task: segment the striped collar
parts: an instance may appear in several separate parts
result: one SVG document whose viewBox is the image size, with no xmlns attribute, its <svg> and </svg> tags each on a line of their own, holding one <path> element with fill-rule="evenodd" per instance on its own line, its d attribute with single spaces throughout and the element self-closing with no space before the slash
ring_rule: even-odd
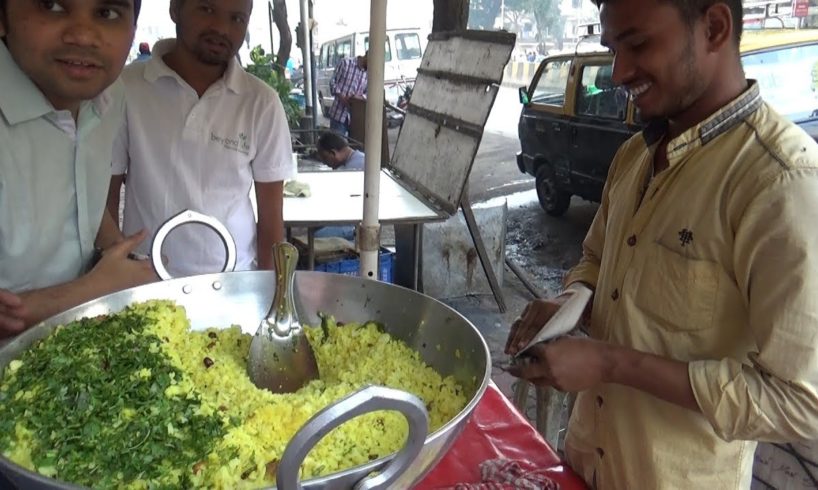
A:
<svg viewBox="0 0 818 490">
<path fill-rule="evenodd" d="M 689 129 L 668 143 L 668 153 L 685 150 L 692 143 L 697 142 L 703 146 L 722 134 L 730 130 L 755 111 L 763 104 L 758 83 L 754 80 L 748 80 L 748 87 L 743 93 L 699 124 Z M 648 147 L 658 143 L 667 132 L 668 120 L 658 120 L 648 124 L 643 131 L 643 137 Z"/>
</svg>

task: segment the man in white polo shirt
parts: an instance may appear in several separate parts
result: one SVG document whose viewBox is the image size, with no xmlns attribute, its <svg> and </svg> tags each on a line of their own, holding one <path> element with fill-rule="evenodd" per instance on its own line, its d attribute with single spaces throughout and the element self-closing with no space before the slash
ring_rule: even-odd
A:
<svg viewBox="0 0 818 490">
<path fill-rule="evenodd" d="M 176 25 L 177 39 L 161 41 L 154 47 L 151 60 L 126 67 L 122 76 L 126 89 L 126 123 L 114 148 L 109 210 L 118 216 L 120 186 L 125 181 L 124 229 L 126 233 L 143 228 L 154 234 L 165 220 L 185 209 L 190 209 L 215 217 L 227 227 L 235 239 L 237 248 L 237 270 L 272 267 L 272 244 L 283 240 L 283 182 L 294 173 L 289 130 L 283 106 L 274 90 L 242 69 L 234 58 L 245 36 L 252 7 L 252 0 L 211 0 L 205 4 L 190 0 L 172 0 L 170 7 L 171 17 Z M 170 234 L 163 250 L 171 275 L 180 276 L 220 271 L 224 262 L 224 247 L 214 233 L 197 225 L 187 225 Z M 254 181 L 258 207 L 258 226 L 255 220 L 249 192 Z M 140 252 L 149 252 L 145 244 Z"/>
<path fill-rule="evenodd" d="M 127 259 L 128 253 L 145 234 L 124 239 L 111 218 L 104 212 L 112 143 L 123 118 L 122 86 L 115 82 L 122 69 L 133 39 L 140 1 L 75 0 L 71 2 L 34 2 L 26 0 L 0 0 L 0 342 L 51 315 L 108 293 L 147 282 L 155 277 L 149 264 Z M 95 246 L 106 249 L 100 262 L 94 266 Z"/>
</svg>

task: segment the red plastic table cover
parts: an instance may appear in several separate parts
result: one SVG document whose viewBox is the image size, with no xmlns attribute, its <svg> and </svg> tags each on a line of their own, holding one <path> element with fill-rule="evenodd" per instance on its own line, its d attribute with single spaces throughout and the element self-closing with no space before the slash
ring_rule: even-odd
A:
<svg viewBox="0 0 818 490">
<path fill-rule="evenodd" d="M 499 390 L 494 384 L 490 383 L 484 395 L 476 407 L 466 426 L 448 453 L 415 488 L 419 490 L 445 489 L 452 488 L 459 483 L 480 483 L 481 478 L 479 466 L 483 461 L 500 458 L 520 461 L 523 468 L 529 471 L 547 469 L 546 474 L 559 484 L 561 490 L 583 490 L 587 488 L 583 481 L 567 466 L 527 420 Z"/>
</svg>

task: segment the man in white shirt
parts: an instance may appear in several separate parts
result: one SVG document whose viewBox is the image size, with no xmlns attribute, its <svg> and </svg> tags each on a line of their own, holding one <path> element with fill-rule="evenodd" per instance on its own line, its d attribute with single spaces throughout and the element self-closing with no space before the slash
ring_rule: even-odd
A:
<svg viewBox="0 0 818 490">
<path fill-rule="evenodd" d="M 118 216 L 120 188 L 127 175 L 123 230 L 127 232 L 144 228 L 153 234 L 163 222 L 183 210 L 190 209 L 215 217 L 226 226 L 236 241 L 238 270 L 272 268 L 272 244 L 283 240 L 283 181 L 293 176 L 292 150 L 286 116 L 277 93 L 265 83 L 245 72 L 234 58 L 244 39 L 252 8 L 252 0 L 211 0 L 207 2 L 172 0 L 170 7 L 171 17 L 176 25 L 177 39 L 159 41 L 154 48 L 151 60 L 126 67 L 122 76 L 126 89 L 126 123 L 114 147 L 109 209 L 114 216 Z M 171 275 L 182 276 L 220 271 L 224 262 L 224 247 L 214 232 L 190 225 L 177 229 L 167 239 L 163 250 Z M 254 181 L 258 207 L 258 226 L 255 220 L 249 192 Z M 146 244 L 139 252 L 148 253 Z"/>
<path fill-rule="evenodd" d="M 20 0 L 0 0 L 0 342 L 55 314 L 105 294 L 148 282 L 155 278 L 150 264 L 128 259 L 128 254 L 145 235 L 124 238 L 109 215 L 104 212 L 112 143 L 123 118 L 122 86 L 116 83 L 133 40 L 140 1 L 75 0 L 70 2 L 36 2 Z M 95 248 L 106 249 L 98 263 L 94 264 Z"/>
</svg>

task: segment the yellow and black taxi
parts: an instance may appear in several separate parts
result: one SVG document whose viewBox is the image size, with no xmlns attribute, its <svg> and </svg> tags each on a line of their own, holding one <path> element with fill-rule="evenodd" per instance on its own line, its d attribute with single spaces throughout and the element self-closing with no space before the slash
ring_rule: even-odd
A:
<svg viewBox="0 0 818 490">
<path fill-rule="evenodd" d="M 540 205 L 549 215 L 559 216 L 565 213 L 574 194 L 590 201 L 599 201 L 610 164 L 619 146 L 643 127 L 638 112 L 624 89 L 615 85 L 612 80 L 613 55 L 601 46 L 580 43 L 575 53 L 548 57 L 541 62 L 529 87 L 520 87 L 520 101 L 523 105 L 518 130 L 522 150 L 516 157 L 521 172 L 534 176 Z M 742 61 L 747 78 L 758 80 L 763 98 L 779 112 L 793 121 L 818 141 L 818 29 L 771 29 L 745 31 L 741 45 Z"/>
</svg>

